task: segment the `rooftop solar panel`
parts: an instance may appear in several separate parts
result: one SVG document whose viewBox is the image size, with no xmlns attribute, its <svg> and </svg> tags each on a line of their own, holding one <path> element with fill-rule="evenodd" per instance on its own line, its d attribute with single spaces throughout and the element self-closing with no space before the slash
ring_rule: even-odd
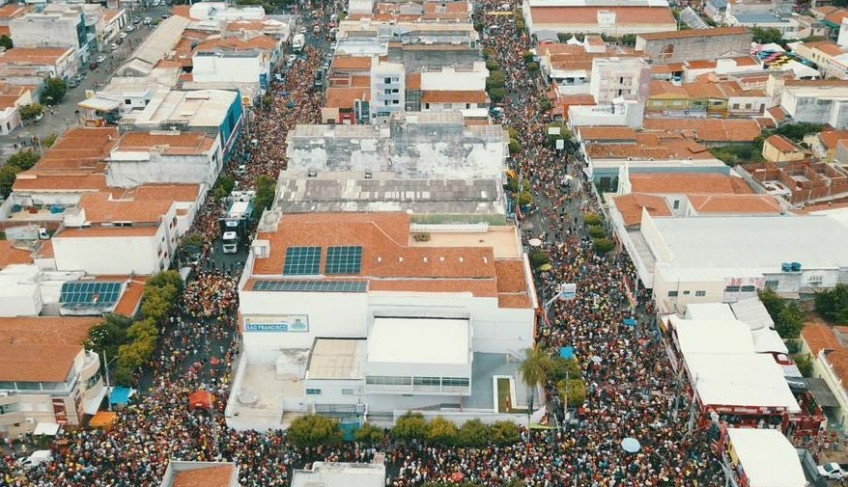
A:
<svg viewBox="0 0 848 487">
<path fill-rule="evenodd" d="M 321 255 L 321 247 L 289 247 L 286 252 L 286 256 L 283 271 L 283 275 L 315 275 L 319 274 Z"/>
<path fill-rule="evenodd" d="M 367 282 L 363 281 L 350 281 L 286 280 L 262 280 L 256 282 L 252 289 L 256 291 L 295 292 L 331 292 L 354 293 L 365 292 L 367 289 Z"/>
<path fill-rule="evenodd" d="M 325 273 L 329 275 L 338 274 L 358 274 L 361 272 L 362 254 L 362 246 L 341 246 L 339 247 L 328 247 L 327 259 L 325 267 Z"/>
<path fill-rule="evenodd" d="M 60 293 L 60 303 L 63 307 L 82 308 L 87 308 L 91 307 L 104 308 L 110 307 L 116 304 L 120 298 L 122 285 L 120 282 L 86 281 L 71 281 L 63 283 Z"/>
</svg>

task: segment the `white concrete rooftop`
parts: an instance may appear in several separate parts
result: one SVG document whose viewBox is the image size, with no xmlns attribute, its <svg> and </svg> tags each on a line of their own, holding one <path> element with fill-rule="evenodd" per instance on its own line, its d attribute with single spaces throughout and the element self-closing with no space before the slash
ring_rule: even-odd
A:
<svg viewBox="0 0 848 487">
<path fill-rule="evenodd" d="M 465 319 L 385 318 L 376 318 L 369 334 L 368 345 L 368 361 L 380 363 L 456 364 L 468 364 L 470 360 L 470 348 L 469 321 Z"/>
</svg>

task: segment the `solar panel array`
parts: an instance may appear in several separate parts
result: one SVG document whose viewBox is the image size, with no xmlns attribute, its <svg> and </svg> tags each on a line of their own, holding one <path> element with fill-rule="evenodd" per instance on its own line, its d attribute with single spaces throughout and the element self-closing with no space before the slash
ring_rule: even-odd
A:
<svg viewBox="0 0 848 487">
<path fill-rule="evenodd" d="M 329 275 L 334 274 L 357 274 L 361 272 L 362 256 L 362 246 L 341 246 L 339 247 L 328 247 L 327 259 L 325 267 L 325 273 Z"/>
<path fill-rule="evenodd" d="M 260 280 L 255 283 L 253 287 L 254 291 L 300 292 L 332 292 L 353 293 L 366 292 L 367 288 L 367 282 L 361 281 L 335 281 L 273 280 Z"/>
<path fill-rule="evenodd" d="M 317 246 L 312 247 L 290 247 L 287 249 L 283 272 L 284 275 L 318 275 L 320 267 L 321 253 L 322 248 Z"/>
<path fill-rule="evenodd" d="M 92 307 L 105 308 L 110 307 L 116 304 L 120 298 L 122 285 L 120 282 L 84 281 L 70 281 L 63 283 L 60 294 L 60 303 L 63 307 L 78 308 L 88 308 Z"/>
</svg>

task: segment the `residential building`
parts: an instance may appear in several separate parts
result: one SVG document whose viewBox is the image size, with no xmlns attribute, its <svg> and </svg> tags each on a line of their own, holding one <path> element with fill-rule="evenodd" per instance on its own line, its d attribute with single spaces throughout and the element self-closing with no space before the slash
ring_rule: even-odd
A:
<svg viewBox="0 0 848 487">
<path fill-rule="evenodd" d="M 369 464 L 322 462 L 314 462 L 310 470 L 294 470 L 291 486 L 296 487 L 383 487 L 386 482 L 386 470 L 384 464 L 374 463 Z"/>
<path fill-rule="evenodd" d="M 197 486 L 214 487 L 240 487 L 239 478 L 239 466 L 232 462 L 206 462 L 186 461 L 171 459 L 163 477 L 160 487 L 193 487 Z"/>
<path fill-rule="evenodd" d="M 656 217 L 643 213 L 639 232 L 627 232 L 634 245 L 628 249 L 643 285 L 652 289 L 660 312 L 681 311 L 691 302 L 732 302 L 757 296 L 757 292 L 766 287 L 784 295 L 795 296 L 833 287 L 848 280 L 848 253 L 842 243 L 848 236 L 848 228 L 828 216 L 733 216 L 680 218 Z M 746 234 L 750 245 L 738 246 L 738 235 Z"/>
<path fill-rule="evenodd" d="M 41 423 L 74 426 L 82 424 L 84 414 L 95 414 L 107 390 L 100 374 L 100 357 L 95 353 L 85 350 L 82 344 L 90 329 L 101 321 L 101 317 L 22 317 L 18 318 L 0 318 L 0 434 L 13 438 L 25 433 L 31 433 Z"/>
<path fill-rule="evenodd" d="M 836 156 L 837 148 L 841 141 L 848 141 L 848 130 L 825 130 L 820 132 L 815 133 L 804 136 L 803 142 L 807 144 L 815 157 L 824 162 L 833 162 Z"/>
<path fill-rule="evenodd" d="M 0 68 L 26 68 L 35 70 L 41 77 L 55 77 L 67 80 L 79 72 L 79 60 L 73 47 L 61 47 L 57 48 L 45 47 L 29 48 L 17 46 L 13 49 L 7 50 L 0 54 Z"/>
<path fill-rule="evenodd" d="M 726 15 L 726 24 L 730 26 L 738 26 L 748 28 L 774 28 L 781 32 L 783 39 L 790 40 L 798 40 L 801 29 L 801 25 L 798 20 L 791 16 L 781 12 L 776 12 L 750 13 L 746 10 L 738 11 L 730 8 L 730 12 Z"/>
<path fill-rule="evenodd" d="M 225 413 L 228 426 L 238 429 L 262 429 L 282 426 L 284 416 L 311 411 L 338 417 L 345 423 L 361 422 L 366 409 L 369 421 L 390 425 L 404 410 L 420 409 L 427 416 L 443 415 L 461 423 L 472 418 L 526 420 L 528 416 L 504 414 L 497 405 L 495 375 L 510 382 L 512 404 L 526 405 L 527 389 L 515 375 L 518 366 L 508 358 L 533 345 L 536 302 L 528 260 L 514 226 L 413 224 L 407 213 L 312 213 L 285 216 L 275 221 L 262 220 L 239 286 L 240 318 L 244 354 L 234 378 L 232 394 Z M 335 305 L 325 306 L 329 297 Z"/>
<path fill-rule="evenodd" d="M 244 116 L 243 101 L 238 91 L 208 90 L 181 91 L 171 90 L 158 92 L 144 109 L 124 114 L 119 123 L 122 131 L 136 130 L 141 131 L 172 130 L 203 133 L 219 137 L 224 159 L 228 158 L 239 136 Z"/>
<path fill-rule="evenodd" d="M 81 271 L 96 275 L 152 275 L 169 267 L 179 243 L 179 238 L 188 230 L 203 199 L 205 188 L 199 185 L 146 185 L 120 192 L 112 190 L 86 194 L 81 197 L 79 204 L 74 210 L 65 210 L 63 224 L 65 228 L 52 236 L 56 267 L 60 271 Z"/>
<path fill-rule="evenodd" d="M 579 0 L 525 0 L 521 6 L 530 34 L 550 38 L 556 38 L 557 33 L 601 34 L 618 37 L 627 34 L 636 34 L 673 31 L 677 29 L 677 23 L 665 0 L 634 0 L 625 4 L 608 0 L 595 1 Z"/>
<path fill-rule="evenodd" d="M 178 15 L 174 15 L 162 21 L 156 29 L 146 37 L 115 71 L 115 76 L 136 76 L 143 77 L 148 76 L 161 60 L 165 59 L 177 46 L 183 38 L 183 34 L 190 23 L 190 19 Z"/>
<path fill-rule="evenodd" d="M 748 55 L 728 58 L 712 59 L 690 59 L 682 63 L 682 81 L 689 83 L 703 79 L 707 74 L 711 78 L 719 78 L 729 75 L 737 76 L 752 75 L 762 75 L 765 68 L 762 62 Z"/>
<path fill-rule="evenodd" d="M 9 21 L 9 26 L 16 48 L 43 48 L 47 47 L 62 48 L 73 48 L 78 58 L 79 63 L 86 63 L 94 50 L 91 45 L 95 43 L 95 36 L 87 34 L 85 17 L 79 9 L 67 8 L 57 12 L 28 12 Z"/>
<path fill-rule="evenodd" d="M 370 112 L 372 123 L 385 123 L 392 114 L 405 112 L 405 82 L 406 76 L 403 64 L 376 61 L 371 64 L 370 96 Z"/>
<path fill-rule="evenodd" d="M 625 126 L 633 128 L 640 128 L 644 117 L 644 106 L 649 94 L 649 84 L 651 77 L 650 67 L 642 58 L 620 58 L 616 57 L 592 59 L 592 71 L 588 93 L 595 99 L 595 106 L 572 105 L 568 109 L 568 122 L 571 127 L 588 126 Z"/>
<path fill-rule="evenodd" d="M 767 161 L 777 163 L 804 160 L 807 156 L 804 150 L 782 135 L 774 134 L 766 139 L 763 143 L 762 155 Z"/>
<path fill-rule="evenodd" d="M 825 81 L 785 83 L 780 94 L 780 107 L 793 122 L 804 122 L 822 124 L 826 124 L 836 129 L 843 129 L 848 128 L 848 81 L 831 80 Z"/>
<path fill-rule="evenodd" d="M 147 76 L 113 76 L 105 87 L 94 91 L 94 96 L 84 99 L 78 103 L 80 123 L 84 126 L 96 127 L 105 124 L 110 125 L 117 124 L 122 116 L 128 113 L 142 111 L 156 96 L 163 96 L 177 85 L 181 71 L 180 67 L 154 68 Z"/>
<path fill-rule="evenodd" d="M 7 135 L 23 123 L 22 122 L 18 109 L 22 106 L 33 104 L 32 89 L 26 87 L 12 86 L 0 83 L 0 135 Z"/>
<path fill-rule="evenodd" d="M 257 95 L 262 93 L 269 88 L 272 69 L 279 61 L 282 49 L 280 41 L 269 36 L 262 35 L 248 39 L 233 37 L 210 36 L 195 49 L 192 59 L 192 78 L 195 83 L 212 83 L 225 82 L 248 83 L 254 84 L 258 86 Z"/>
<path fill-rule="evenodd" d="M 793 51 L 797 55 L 818 65 L 820 71 L 824 76 L 843 80 L 848 79 L 848 50 L 833 42 L 829 41 L 819 41 L 821 42 L 801 43 Z"/>
<path fill-rule="evenodd" d="M 213 186 L 222 168 L 223 160 L 219 134 L 202 133 L 156 132 L 126 132 L 118 138 L 107 159 L 107 184 L 111 187 L 130 188 L 145 184 L 203 184 L 209 187 Z"/>
<path fill-rule="evenodd" d="M 645 111 L 650 115 L 659 115 L 671 117 L 703 118 L 715 116 L 751 116 L 762 115 L 770 98 L 761 90 L 746 90 L 736 81 L 720 82 L 693 82 L 680 85 L 667 81 L 654 80 L 650 82 L 650 92 Z"/>
<path fill-rule="evenodd" d="M 752 35 L 748 29 L 743 27 L 721 27 L 704 30 L 691 30 L 648 33 L 637 35 L 635 50 L 649 56 L 653 63 L 675 63 L 695 59 L 717 59 L 747 55 L 750 51 Z"/>
<path fill-rule="evenodd" d="M 848 350 L 845 345 L 848 340 L 848 330 L 843 326 L 837 326 L 833 327 L 818 323 L 812 323 L 806 325 L 801 332 L 801 353 L 810 355 L 812 359 L 812 376 L 809 380 L 814 382 L 816 387 L 812 388 L 817 402 L 821 404 L 828 414 L 829 424 L 843 432 L 848 432 L 848 390 L 844 384 L 848 384 Z"/>
<path fill-rule="evenodd" d="M 644 131 L 656 134 L 677 134 L 697 142 L 709 148 L 715 146 L 753 143 L 765 127 L 756 119 L 705 119 L 683 118 L 655 118 L 651 117 L 645 119 L 643 126 Z"/>
</svg>

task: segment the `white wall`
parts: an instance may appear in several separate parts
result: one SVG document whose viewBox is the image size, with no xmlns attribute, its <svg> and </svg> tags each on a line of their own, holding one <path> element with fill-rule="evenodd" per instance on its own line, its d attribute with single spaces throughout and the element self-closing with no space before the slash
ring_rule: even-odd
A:
<svg viewBox="0 0 848 487">
<path fill-rule="evenodd" d="M 34 284 L 16 284 L 8 286 L 4 283 L 7 288 L 3 295 L 0 295 L 0 317 L 31 316 L 37 316 L 41 312 L 43 305 L 38 285 Z"/>
<path fill-rule="evenodd" d="M 125 275 L 132 273 L 140 275 L 150 275 L 160 271 L 157 248 L 163 233 L 160 226 L 160 231 L 154 236 L 129 237 L 125 236 L 107 237 L 74 237 L 64 238 L 60 236 L 53 239 L 54 252 L 58 271 L 74 271 L 81 270 L 90 274 Z M 167 268 L 168 262 L 164 264 Z"/>
<path fill-rule="evenodd" d="M 210 186 L 214 184 L 221 167 L 220 137 L 218 137 L 213 151 L 208 154 L 185 156 L 164 156 L 156 152 L 113 152 L 107 167 L 107 185 L 115 187 L 133 187 L 147 183 L 205 184 Z"/>
<path fill-rule="evenodd" d="M 237 57 L 205 55 L 194 55 L 192 59 L 193 65 L 192 75 L 195 82 L 226 82 L 255 83 L 259 82 L 261 73 L 269 74 L 270 68 L 270 61 L 268 55 L 263 53 L 257 53 L 256 57 Z"/>
<path fill-rule="evenodd" d="M 352 405 L 358 402 L 365 403 L 364 392 L 364 380 L 310 380 L 308 379 L 303 382 L 304 391 L 307 389 L 320 389 L 322 394 L 314 395 L 305 395 L 303 399 L 308 403 L 323 404 L 331 405 L 334 404 L 345 404 Z M 342 390 L 351 392 L 351 394 L 344 394 Z"/>
</svg>

